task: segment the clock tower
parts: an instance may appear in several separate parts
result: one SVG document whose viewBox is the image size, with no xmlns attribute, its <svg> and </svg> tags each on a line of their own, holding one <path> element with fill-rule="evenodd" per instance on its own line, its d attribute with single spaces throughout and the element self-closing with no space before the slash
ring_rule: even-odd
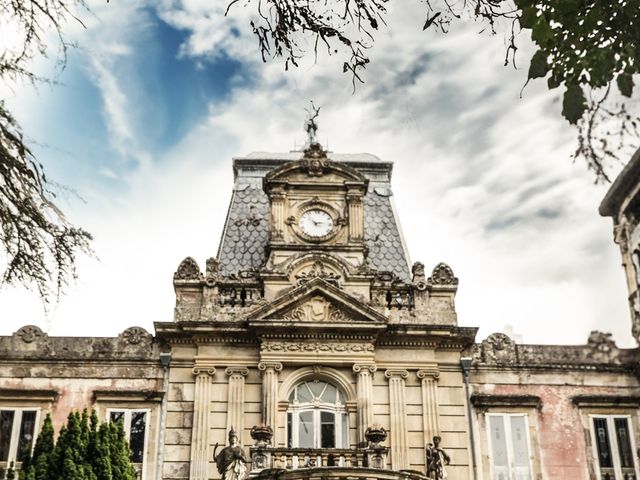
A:
<svg viewBox="0 0 640 480">
<path fill-rule="evenodd" d="M 269 199 L 269 241 L 267 245 L 267 268 L 271 274 L 265 284 L 266 298 L 310 275 L 324 276 L 337 285 L 344 286 L 349 291 L 362 291 L 369 279 L 361 273 L 366 271 L 367 251 L 364 240 L 363 198 L 367 191 L 369 182 L 362 173 L 351 166 L 329 160 L 326 152 L 319 143 L 311 143 L 299 160 L 286 163 L 266 174 L 263 181 L 263 188 Z"/>
</svg>

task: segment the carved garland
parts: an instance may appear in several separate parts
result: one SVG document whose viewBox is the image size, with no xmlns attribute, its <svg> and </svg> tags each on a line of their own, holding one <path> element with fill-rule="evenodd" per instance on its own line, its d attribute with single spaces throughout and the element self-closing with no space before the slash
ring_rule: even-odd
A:
<svg viewBox="0 0 640 480">
<path fill-rule="evenodd" d="M 374 344 L 366 343 L 323 343 L 315 342 L 311 343 L 299 342 L 279 342 L 263 341 L 261 345 L 261 351 L 266 352 L 295 352 L 306 353 L 310 352 L 329 353 L 354 353 L 375 352 Z"/>
</svg>

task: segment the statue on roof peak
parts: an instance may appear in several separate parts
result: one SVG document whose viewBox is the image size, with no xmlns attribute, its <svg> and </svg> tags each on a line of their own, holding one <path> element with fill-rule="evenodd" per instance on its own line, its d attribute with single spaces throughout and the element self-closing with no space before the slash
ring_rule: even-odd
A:
<svg viewBox="0 0 640 480">
<path fill-rule="evenodd" d="M 304 128 L 307 133 L 308 140 L 306 145 L 309 147 L 315 144 L 318 144 L 317 137 L 318 124 L 316 120 L 319 115 L 320 107 L 316 107 L 311 100 L 311 110 L 307 109 L 308 117 L 305 123 Z"/>
</svg>

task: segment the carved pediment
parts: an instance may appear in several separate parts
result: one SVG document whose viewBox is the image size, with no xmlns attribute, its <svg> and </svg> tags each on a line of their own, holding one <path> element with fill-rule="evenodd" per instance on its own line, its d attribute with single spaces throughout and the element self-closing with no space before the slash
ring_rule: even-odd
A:
<svg viewBox="0 0 640 480">
<path fill-rule="evenodd" d="M 337 322 L 349 320 L 349 315 L 343 311 L 340 307 L 333 304 L 321 295 L 317 295 L 281 314 L 282 320 L 293 321 L 328 322 Z"/>
<path fill-rule="evenodd" d="M 343 291 L 319 277 L 315 277 L 302 285 L 278 297 L 271 302 L 249 313 L 247 320 L 280 320 L 298 323 L 326 323 L 346 322 L 360 323 L 365 322 L 381 324 L 387 321 L 385 316 L 372 308 L 361 300 Z"/>
</svg>

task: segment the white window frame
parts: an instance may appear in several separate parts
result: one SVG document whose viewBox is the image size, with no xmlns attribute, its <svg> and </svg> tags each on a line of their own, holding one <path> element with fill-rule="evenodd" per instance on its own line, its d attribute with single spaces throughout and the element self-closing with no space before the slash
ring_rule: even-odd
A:
<svg viewBox="0 0 640 480">
<path fill-rule="evenodd" d="M 33 453 L 33 449 L 40 431 L 40 418 L 41 412 L 40 408 L 34 407 L 22 407 L 0 406 L 0 411 L 15 411 L 11 432 L 9 451 L 7 462 L 0 461 L 0 465 L 3 464 L 10 465 L 13 461 L 15 466 L 17 462 L 16 460 L 20 429 L 22 421 L 22 413 L 25 411 L 34 411 L 36 412 L 33 438 L 31 448 L 31 453 Z"/>
<path fill-rule="evenodd" d="M 529 459 L 528 466 L 530 479 L 534 479 L 533 460 L 533 454 L 531 446 L 531 441 L 529 427 L 528 413 L 513 413 L 493 412 L 485 414 L 487 437 L 488 453 L 490 472 L 490 478 L 493 480 L 496 474 L 492 455 L 493 453 L 493 446 L 491 436 L 490 421 L 490 417 L 502 417 L 504 424 L 505 440 L 507 452 L 508 468 L 507 474 L 509 479 L 515 478 L 515 474 L 513 464 L 514 453 L 511 432 L 511 417 L 523 417 L 526 435 L 527 448 Z M 508 417 L 508 426 L 506 420 Z"/>
<path fill-rule="evenodd" d="M 597 448 L 597 442 L 595 429 L 593 420 L 597 418 L 605 419 L 607 423 L 607 428 L 613 461 L 615 480 L 622 480 L 623 476 L 621 467 L 617 436 L 615 430 L 614 423 L 614 419 L 618 419 L 622 418 L 626 419 L 629 429 L 629 434 L 631 446 L 632 456 L 636 478 L 640 478 L 640 472 L 637 458 L 636 457 L 636 449 L 633 425 L 631 415 L 625 414 L 589 414 L 589 428 L 591 435 L 593 461 L 597 480 L 602 480 L 600 472 L 599 458 Z"/>
<path fill-rule="evenodd" d="M 314 428 L 314 436 L 312 449 L 321 449 L 321 412 L 330 413 L 334 415 L 335 448 L 339 449 L 344 448 L 348 448 L 349 420 L 345 404 L 338 402 L 334 403 L 322 402 L 315 404 L 311 402 L 300 403 L 289 401 L 289 407 L 286 411 L 287 415 L 291 414 L 291 432 L 292 448 L 303 448 L 298 445 L 299 438 L 300 414 L 309 411 L 313 414 L 312 420 Z M 334 384 L 323 379 L 322 382 L 334 387 L 344 399 L 344 393 Z M 347 438 L 343 438 L 343 422 L 346 422 L 346 426 Z M 305 380 L 296 384 L 292 390 L 293 391 L 302 384 L 310 382 Z M 288 432 L 286 432 L 285 438 L 288 438 Z"/>
<path fill-rule="evenodd" d="M 133 413 L 141 412 L 145 412 L 145 429 L 142 468 L 141 469 L 141 479 L 145 480 L 150 447 L 149 444 L 149 431 L 150 425 L 151 409 L 143 408 L 106 408 L 106 420 L 111 422 L 111 413 L 124 413 L 124 427 L 126 439 L 130 444 L 130 437 L 131 419 Z"/>
</svg>

